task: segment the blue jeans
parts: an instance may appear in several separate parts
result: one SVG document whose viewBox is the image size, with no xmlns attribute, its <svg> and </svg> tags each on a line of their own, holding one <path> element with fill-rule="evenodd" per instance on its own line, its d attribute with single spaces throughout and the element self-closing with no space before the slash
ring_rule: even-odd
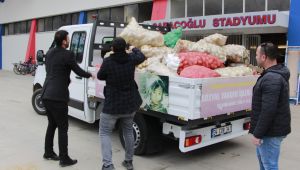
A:
<svg viewBox="0 0 300 170">
<path fill-rule="evenodd" d="M 260 170 L 278 170 L 278 163 L 280 152 L 280 147 L 282 140 L 286 137 L 264 137 L 262 140 L 262 144 L 256 148 L 258 160 L 259 160 L 260 168 Z"/>
<path fill-rule="evenodd" d="M 106 166 L 112 165 L 112 155 L 111 136 L 112 132 L 115 126 L 117 120 L 119 120 L 121 124 L 121 127 L 123 131 L 123 134 L 125 142 L 125 160 L 130 162 L 133 158 L 134 150 L 134 143 L 133 124 L 133 120 L 135 113 L 127 115 L 114 115 L 102 113 L 101 112 L 100 117 L 99 128 L 101 145 L 102 157 L 103 165 Z"/>
</svg>

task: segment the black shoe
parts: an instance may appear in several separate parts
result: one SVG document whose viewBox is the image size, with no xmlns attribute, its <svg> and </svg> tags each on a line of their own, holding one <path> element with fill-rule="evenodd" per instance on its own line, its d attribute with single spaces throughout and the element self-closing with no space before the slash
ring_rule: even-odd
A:
<svg viewBox="0 0 300 170">
<path fill-rule="evenodd" d="M 133 170 L 133 166 L 132 161 L 126 161 L 126 160 L 122 162 L 122 165 L 128 170 Z"/>
<path fill-rule="evenodd" d="M 103 164 L 102 169 L 103 170 L 115 170 L 114 165 L 110 164 L 112 165 L 104 166 Z"/>
<path fill-rule="evenodd" d="M 49 160 L 53 160 L 57 161 L 60 160 L 60 159 L 55 152 L 53 152 L 49 154 L 47 153 L 46 152 L 43 156 L 43 158 Z"/>
<path fill-rule="evenodd" d="M 64 157 L 66 158 L 60 159 L 60 163 L 59 163 L 61 167 L 64 167 L 73 165 L 77 163 L 78 162 L 75 158 L 74 160 L 72 159 L 68 156 Z"/>
</svg>

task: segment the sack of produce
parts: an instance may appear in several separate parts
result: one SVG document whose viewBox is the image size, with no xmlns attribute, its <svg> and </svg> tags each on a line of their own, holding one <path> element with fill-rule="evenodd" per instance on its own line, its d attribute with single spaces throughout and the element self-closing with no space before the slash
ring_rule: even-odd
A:
<svg viewBox="0 0 300 170">
<path fill-rule="evenodd" d="M 164 57 L 164 63 L 172 72 L 177 73 L 179 65 L 180 65 L 180 61 L 179 57 L 175 54 L 168 54 L 168 55 Z"/>
<path fill-rule="evenodd" d="M 147 71 L 151 72 L 158 75 L 167 76 L 172 76 L 170 77 L 178 76 L 176 72 L 172 71 L 165 65 L 161 63 L 154 63 L 150 64 L 147 68 Z"/>
<path fill-rule="evenodd" d="M 226 54 L 227 58 L 227 59 L 229 62 L 240 63 L 244 63 L 248 64 L 248 63 L 250 60 L 250 56 L 249 52 L 244 46 L 240 45 L 237 45 L 231 44 L 229 45 L 225 45 L 223 48 Z"/>
<path fill-rule="evenodd" d="M 183 52 L 192 51 L 193 46 L 195 43 L 196 42 L 192 42 L 187 40 L 178 40 L 174 48 L 174 50 L 176 53 Z"/>
<path fill-rule="evenodd" d="M 233 77 L 240 76 L 253 75 L 253 70 L 251 68 L 244 66 L 239 66 L 235 67 L 228 67 L 216 69 L 214 70 L 221 75 L 223 77 Z"/>
<path fill-rule="evenodd" d="M 167 34 L 164 35 L 164 44 L 168 47 L 174 48 L 178 40 L 181 38 L 182 34 L 182 28 L 180 27 L 181 28 L 177 28 L 177 29 L 167 33 Z"/>
<path fill-rule="evenodd" d="M 227 40 L 227 36 L 222 35 L 217 33 L 213 34 L 204 38 L 204 42 L 205 41 L 208 43 L 214 44 L 219 46 L 223 46 L 225 45 Z"/>
<path fill-rule="evenodd" d="M 149 45 L 159 47 L 164 45 L 164 40 L 163 36 L 160 32 L 156 31 L 152 31 L 145 29 L 136 22 L 135 18 L 132 18 L 128 25 L 126 26 L 119 36 L 125 39 L 127 43 L 139 48 L 140 47 L 144 45 Z"/>
<path fill-rule="evenodd" d="M 226 54 L 223 48 L 214 44 L 208 43 L 202 40 L 201 40 L 196 43 L 194 43 L 190 51 L 205 52 L 217 57 L 224 62 L 226 59 Z"/>
<path fill-rule="evenodd" d="M 223 61 L 222 61 L 217 57 L 206 53 L 198 52 L 182 52 L 184 53 L 179 53 L 180 63 L 178 70 L 179 73 L 185 68 L 189 66 L 196 65 L 203 66 L 208 68 L 213 69 L 224 67 Z"/>
<path fill-rule="evenodd" d="M 148 67 L 149 65 L 154 64 L 161 63 L 163 58 L 162 56 L 156 56 L 158 57 L 154 57 L 148 58 L 142 63 L 137 66 L 137 68 L 141 69 L 144 68 Z"/>
<path fill-rule="evenodd" d="M 161 47 L 153 47 L 149 45 L 144 45 L 141 47 L 141 51 L 145 56 L 147 58 L 159 56 L 165 56 L 169 54 L 173 53 L 173 49 L 170 48 L 165 46 Z"/>
<path fill-rule="evenodd" d="M 210 69 L 203 66 L 193 65 L 195 66 L 190 66 L 185 68 L 185 70 L 184 68 L 180 74 L 181 77 L 192 78 L 201 78 L 216 77 L 220 77 L 220 74 L 219 74 L 213 70 Z"/>
</svg>

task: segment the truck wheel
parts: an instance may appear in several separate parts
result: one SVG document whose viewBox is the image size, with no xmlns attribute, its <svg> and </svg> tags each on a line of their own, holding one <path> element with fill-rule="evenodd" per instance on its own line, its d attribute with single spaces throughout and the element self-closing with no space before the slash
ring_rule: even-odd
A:
<svg viewBox="0 0 300 170">
<path fill-rule="evenodd" d="M 155 130 L 157 129 L 154 124 L 151 125 L 153 122 L 147 119 L 147 121 L 143 115 L 137 113 L 135 116 L 133 124 L 134 137 L 134 141 L 135 155 L 141 155 L 153 153 L 161 151 L 161 147 L 157 147 L 158 145 L 161 146 L 160 141 L 161 143 L 160 136 L 160 131 Z M 122 146 L 125 148 L 125 143 L 123 135 L 122 127 L 120 125 L 119 131 L 119 135 Z"/>
<path fill-rule="evenodd" d="M 41 95 L 42 89 L 38 89 L 33 93 L 32 98 L 32 105 L 37 114 L 42 115 L 46 115 L 46 110 L 42 102 Z"/>
</svg>

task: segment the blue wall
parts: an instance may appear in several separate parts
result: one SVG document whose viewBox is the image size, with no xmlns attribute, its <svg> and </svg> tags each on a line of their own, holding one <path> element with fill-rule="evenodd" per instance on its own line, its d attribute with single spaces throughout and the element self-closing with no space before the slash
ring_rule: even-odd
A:
<svg viewBox="0 0 300 170">
<path fill-rule="evenodd" d="M 2 25 L 0 23 L 0 71 L 2 68 L 2 38 L 3 32 L 4 30 Z"/>
<path fill-rule="evenodd" d="M 86 12 L 83 11 L 81 12 L 80 13 L 78 24 L 86 24 L 87 22 L 87 16 Z"/>
<path fill-rule="evenodd" d="M 299 31 L 300 29 L 300 0 L 291 0 L 290 9 L 289 19 L 288 36 L 288 46 L 300 46 L 300 35 Z"/>
</svg>

